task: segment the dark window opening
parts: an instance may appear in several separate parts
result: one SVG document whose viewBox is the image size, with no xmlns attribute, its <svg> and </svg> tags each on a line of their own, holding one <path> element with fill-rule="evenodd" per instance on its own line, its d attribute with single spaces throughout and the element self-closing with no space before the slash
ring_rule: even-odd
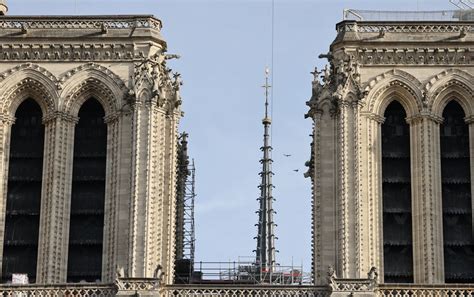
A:
<svg viewBox="0 0 474 297">
<path fill-rule="evenodd" d="M 71 208 L 67 282 L 78 282 L 82 281 L 93 282 L 100 281 L 102 269 L 102 253 L 104 218 L 105 177 L 106 165 L 106 153 L 107 127 L 104 121 L 104 111 L 98 100 L 90 99 L 84 103 L 79 112 L 79 121 L 75 129 Z"/>
<path fill-rule="evenodd" d="M 440 128 L 441 162 L 443 217 L 443 227 L 445 278 L 445 283 L 470 283 L 474 282 L 474 243 L 472 229 L 472 219 L 469 144 L 469 129 L 464 120 L 465 115 L 461 106 L 455 101 L 451 101 L 445 108 L 443 115 L 444 121 Z"/>
<path fill-rule="evenodd" d="M 38 104 L 32 99 L 27 99 L 20 104 L 15 114 L 16 120 L 11 129 L 7 194 L 2 270 L 2 282 L 10 282 L 14 273 L 27 274 L 30 283 L 34 283 L 36 279 L 38 244 L 40 217 L 44 141 L 44 127 L 42 123 L 42 111 Z"/>
<path fill-rule="evenodd" d="M 387 108 L 384 115 L 386 120 L 382 125 L 382 180 L 383 202 L 383 242 L 384 264 L 384 281 L 387 283 L 413 283 L 412 225 L 411 202 L 410 145 L 410 136 L 409 127 L 405 120 L 406 114 L 401 104 L 394 100 Z"/>
</svg>

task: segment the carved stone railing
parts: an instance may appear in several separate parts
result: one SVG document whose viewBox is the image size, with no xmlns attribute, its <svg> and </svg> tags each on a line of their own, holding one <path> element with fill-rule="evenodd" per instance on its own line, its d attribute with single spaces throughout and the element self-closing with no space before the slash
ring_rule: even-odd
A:
<svg viewBox="0 0 474 297">
<path fill-rule="evenodd" d="M 443 296 L 452 297 L 465 297 L 474 296 L 474 284 L 456 284 L 434 285 L 394 284 L 380 284 L 376 290 L 376 295 L 380 297 L 445 297 Z"/>
<path fill-rule="evenodd" d="M 177 285 L 167 286 L 161 289 L 160 296 L 169 297 L 208 296 L 217 296 L 238 297 L 242 296 L 263 297 L 281 297 L 285 296 L 298 297 L 327 297 L 330 293 L 326 286 L 283 286 L 273 285 L 273 286 L 257 285 L 252 286 L 238 285 Z"/>
<path fill-rule="evenodd" d="M 345 21 L 337 24 L 337 32 L 378 33 L 382 32 L 389 33 L 458 33 L 462 31 L 467 32 L 474 32 L 474 25 L 470 22 L 417 22 L 404 23 L 396 22 L 369 22 Z"/>
<path fill-rule="evenodd" d="M 383 284 L 375 285 L 365 280 L 338 280 L 336 289 L 330 286 L 308 286 L 304 285 L 294 286 L 266 285 L 237 285 L 233 284 L 227 285 L 171 285 L 158 288 L 156 279 L 122 279 L 114 284 L 69 284 L 47 285 L 0 285 L 0 296 L 6 297 L 106 297 L 120 295 L 125 296 L 154 295 L 162 297 L 186 297 L 190 296 L 201 297 L 217 296 L 236 297 L 319 297 L 358 295 L 384 297 L 474 297 L 474 284 L 419 285 L 413 284 Z"/>
<path fill-rule="evenodd" d="M 367 279 L 333 279 L 329 284 L 329 286 L 333 292 L 368 292 L 372 291 L 376 288 L 377 284 L 375 280 Z"/>
<path fill-rule="evenodd" d="M 150 291 L 157 290 L 159 287 L 159 283 L 158 279 L 152 278 L 120 278 L 115 281 L 116 288 L 120 291 Z"/>
<path fill-rule="evenodd" d="M 5 297 L 36 297 L 34 296 L 43 297 L 104 297 L 115 296 L 117 291 L 114 284 L 82 284 L 69 284 L 47 285 L 0 285 L 0 296 Z"/>
<path fill-rule="evenodd" d="M 162 26 L 161 21 L 151 16 L 145 15 L 147 16 L 109 16 L 99 17 L 81 16 L 75 17 L 71 16 L 63 17 L 50 16 L 46 17 L 31 16 L 25 17 L 5 16 L 0 19 L 0 29 L 102 29 L 123 29 L 146 28 L 161 30 Z"/>
</svg>

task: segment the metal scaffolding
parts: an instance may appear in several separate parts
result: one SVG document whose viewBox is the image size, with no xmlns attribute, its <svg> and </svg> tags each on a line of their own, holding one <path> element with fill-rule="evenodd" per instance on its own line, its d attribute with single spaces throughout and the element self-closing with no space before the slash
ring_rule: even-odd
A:
<svg viewBox="0 0 474 297">
<path fill-rule="evenodd" d="M 196 196 L 195 191 L 195 169 L 194 158 L 188 168 L 190 174 L 188 178 L 185 183 L 184 209 L 183 226 L 183 258 L 188 259 L 192 262 L 194 261 L 195 245 L 194 205 Z"/>
<path fill-rule="evenodd" d="M 176 264 L 175 283 L 189 283 L 191 280 L 193 269 L 195 246 L 194 204 L 195 196 L 195 170 L 194 159 L 190 164 L 187 149 L 187 140 L 188 134 L 182 133 L 178 142 L 178 157 L 177 180 L 176 217 Z"/>
<path fill-rule="evenodd" d="M 368 21 L 421 21 L 419 22 L 428 21 L 470 21 L 474 20 L 474 10 L 468 6 L 466 1 L 453 1 L 452 3 L 459 7 L 459 8 L 464 7 L 463 9 L 438 11 L 384 11 L 368 10 L 348 9 L 344 9 L 343 14 L 343 20 Z M 462 3 L 465 6 L 461 6 Z"/>
</svg>

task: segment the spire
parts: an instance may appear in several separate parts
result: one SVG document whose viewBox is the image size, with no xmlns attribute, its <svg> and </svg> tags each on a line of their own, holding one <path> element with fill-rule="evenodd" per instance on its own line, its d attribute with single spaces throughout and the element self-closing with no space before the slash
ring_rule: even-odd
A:
<svg viewBox="0 0 474 297">
<path fill-rule="evenodd" d="M 272 149 L 270 141 L 270 132 L 271 120 L 268 114 L 269 98 L 269 90 L 271 86 L 269 84 L 269 71 L 267 67 L 265 73 L 266 73 L 264 89 L 265 87 L 265 113 L 262 122 L 264 129 L 264 141 L 262 149 L 263 153 L 263 157 L 260 161 L 262 165 L 261 179 L 261 183 L 259 186 L 261 192 L 260 196 L 257 200 L 259 201 L 259 210 L 257 211 L 259 219 L 257 225 L 258 227 L 256 257 L 256 264 L 260 270 L 260 272 L 269 272 L 273 271 L 275 264 L 275 249 L 274 240 L 275 242 L 274 229 L 275 225 L 273 219 L 273 214 L 275 213 L 272 206 L 273 202 L 272 189 L 273 189 L 272 180 L 272 164 L 271 153 Z"/>
</svg>

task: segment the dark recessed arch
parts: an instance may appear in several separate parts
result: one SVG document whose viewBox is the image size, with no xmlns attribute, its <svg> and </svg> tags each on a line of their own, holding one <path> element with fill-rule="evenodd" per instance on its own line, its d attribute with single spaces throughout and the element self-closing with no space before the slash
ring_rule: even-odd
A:
<svg viewBox="0 0 474 297">
<path fill-rule="evenodd" d="M 412 218 L 411 205 L 410 138 L 410 133 L 409 126 L 406 121 L 406 113 L 403 107 L 399 102 L 395 100 L 390 103 L 385 110 L 384 116 L 385 120 L 382 126 L 382 175 L 383 207 L 383 242 L 384 264 L 384 281 L 388 283 L 413 283 Z"/>
<path fill-rule="evenodd" d="M 79 121 L 75 128 L 71 208 L 68 259 L 68 267 L 67 278 L 68 282 L 76 282 L 83 281 L 94 282 L 101 279 L 104 219 L 105 185 L 106 159 L 107 127 L 104 121 L 105 112 L 101 104 L 95 98 L 89 98 L 81 107 L 78 114 Z"/>
<path fill-rule="evenodd" d="M 43 161 L 44 139 L 44 127 L 42 123 L 42 112 L 40 106 L 32 99 L 25 99 L 18 107 L 15 114 L 16 120 L 11 129 L 6 209 L 2 267 L 2 282 L 11 281 L 12 273 L 28 274 L 29 282 L 35 283 L 36 279 L 38 244 L 40 217 Z"/>
<path fill-rule="evenodd" d="M 461 105 L 455 100 L 451 100 L 445 107 L 443 113 L 444 120 L 440 128 L 441 162 L 443 221 L 445 283 L 470 283 L 474 282 L 474 244 L 472 229 L 471 177 L 470 168 L 470 155 L 469 128 L 464 119 L 465 113 Z"/>
</svg>

